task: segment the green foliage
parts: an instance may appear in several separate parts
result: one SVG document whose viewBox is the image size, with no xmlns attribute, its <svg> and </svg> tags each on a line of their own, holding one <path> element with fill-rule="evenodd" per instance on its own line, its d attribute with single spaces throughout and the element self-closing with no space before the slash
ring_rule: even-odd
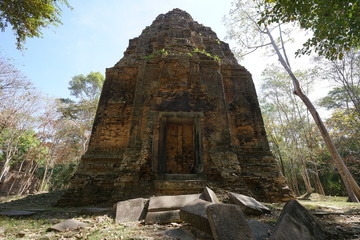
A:
<svg viewBox="0 0 360 240">
<path fill-rule="evenodd" d="M 167 51 L 169 50 L 163 49 L 159 49 L 161 50 L 158 50 L 153 53 L 143 57 L 143 58 L 149 60 L 147 59 L 151 59 L 155 57 L 156 56 L 162 56 L 162 55 L 166 56 L 170 54 L 170 55 L 174 55 L 174 53 Z"/>
<path fill-rule="evenodd" d="M 346 192 L 341 179 L 340 175 L 337 173 L 335 169 L 329 168 L 330 167 L 326 165 L 321 167 L 321 173 L 319 177 L 325 190 L 327 195 L 336 196 L 346 196 Z"/>
<path fill-rule="evenodd" d="M 41 32 L 43 28 L 52 25 L 56 26 L 61 23 L 60 19 L 61 11 L 59 4 L 64 4 L 68 7 L 70 7 L 67 1 L 68 0 L 3 0 L 0 3 L 0 27 L 2 31 L 11 26 L 14 33 L 16 37 L 16 44 L 18 49 L 23 49 L 23 46 L 27 38 L 39 37 L 43 36 Z"/>
<path fill-rule="evenodd" d="M 199 53 L 204 55 L 215 60 L 219 62 L 221 60 L 220 57 L 212 55 L 205 50 L 203 50 L 205 49 L 201 50 L 197 48 L 196 48 L 191 52 L 195 53 Z"/>
<path fill-rule="evenodd" d="M 349 51 L 351 47 L 358 48 L 360 45 L 360 3 L 358 0 L 306 0 L 302 1 L 298 0 L 261 0 L 259 6 L 265 10 L 261 12 L 262 17 L 259 23 L 261 24 L 294 22 L 299 24 L 302 29 L 309 30 L 314 34 L 305 42 L 302 49 L 298 50 L 296 54 L 309 54 L 314 50 L 320 55 L 324 56 L 329 59 L 342 59 L 344 55 L 343 51 Z"/>
<path fill-rule="evenodd" d="M 102 87 L 104 80 L 104 76 L 100 73 L 92 72 L 86 76 L 81 74 L 74 77 L 72 79 L 69 83 L 72 96 L 78 97 L 78 101 L 67 99 L 57 99 L 56 111 L 60 114 L 57 125 L 56 135 L 60 142 L 59 145 L 62 145 L 63 150 L 61 150 L 61 158 L 68 160 L 62 162 L 77 162 L 86 149 L 86 145 L 88 142 L 94 119 Z M 65 148 L 66 155 L 64 152 Z"/>
<path fill-rule="evenodd" d="M 154 58 L 155 56 L 159 56 L 176 55 L 183 55 L 185 54 L 191 57 L 193 57 L 195 53 L 198 53 L 204 55 L 217 61 L 221 61 L 221 58 L 215 55 L 215 56 L 212 55 L 205 50 L 201 50 L 197 48 L 196 48 L 189 52 L 185 53 L 181 52 L 172 52 L 168 50 L 164 49 L 162 49 L 158 50 L 153 53 L 143 57 L 143 59 L 144 59 L 148 60 Z M 219 43 L 220 45 L 220 42 Z"/>
<path fill-rule="evenodd" d="M 302 175 L 305 170 L 308 174 L 311 182 L 315 182 L 314 174 L 318 173 L 326 194 L 339 195 L 343 195 L 345 192 L 339 176 L 333 167 L 329 153 L 324 147 L 313 122 L 309 120 L 308 112 L 303 104 L 292 92 L 292 84 L 288 80 L 287 72 L 271 64 L 262 74 L 263 80 L 261 87 L 260 101 L 266 130 L 269 138 L 270 147 L 282 166 L 285 175 L 289 185 L 292 189 L 298 191 L 301 195 L 306 190 Z M 308 93 L 312 88 L 312 79 L 317 77 L 317 72 L 313 70 L 295 72 L 304 87 L 304 91 Z M 351 149 L 350 145 L 344 143 L 344 149 Z M 345 133 L 342 129 L 338 134 Z M 330 122 L 337 123 L 336 119 Z M 354 142 L 355 146 L 359 142 Z"/>
<path fill-rule="evenodd" d="M 71 163 L 61 164 L 55 164 L 54 167 L 48 170 L 50 172 L 51 176 L 48 182 L 48 184 L 47 188 L 49 191 L 53 191 L 67 188 L 69 186 L 71 177 L 72 177 L 75 172 L 77 166 L 77 162 L 69 162 Z M 46 168 L 43 167 L 39 168 L 37 172 L 38 176 L 42 179 L 44 174 L 45 169 Z"/>
<path fill-rule="evenodd" d="M 105 80 L 105 77 L 99 72 L 92 72 L 85 76 L 82 74 L 74 76 L 72 79 L 69 83 L 70 87 L 68 89 L 70 90 L 70 94 L 73 96 L 82 100 L 94 100 L 99 98 L 103 84 Z"/>
<path fill-rule="evenodd" d="M 334 84 L 334 88 L 329 92 L 327 96 L 320 100 L 320 105 L 329 109 L 340 109 L 347 110 L 351 109 L 355 111 L 360 115 L 360 52 L 355 50 L 356 49 L 352 49 L 346 53 L 342 60 L 327 61 L 325 60 L 319 62 L 322 63 L 321 68 L 323 79 L 329 81 Z"/>
<path fill-rule="evenodd" d="M 9 144 L 13 145 L 12 155 L 10 165 L 13 166 L 23 161 L 28 160 L 36 161 L 39 164 L 43 164 L 45 157 L 48 152 L 48 148 L 42 144 L 42 142 L 37 135 L 34 130 L 30 129 L 19 133 L 20 135 L 15 139 L 11 139 L 13 137 L 10 129 L 6 129 L 0 133 L 0 160 L 4 160 L 8 152 L 7 149 Z"/>
<path fill-rule="evenodd" d="M 337 109 L 332 115 L 326 122 L 334 139 L 336 145 L 340 154 L 345 157 L 349 155 L 356 154 L 360 155 L 360 115 L 356 112 L 351 110 L 345 110 Z"/>
<path fill-rule="evenodd" d="M 328 110 L 340 108 L 338 109 L 347 109 L 351 108 L 352 104 L 352 100 L 350 96 L 347 93 L 346 89 L 343 87 L 336 87 L 329 91 L 328 95 L 320 99 L 319 104 L 319 105 L 328 109 Z M 360 88 L 355 86 L 354 91 L 356 91 L 359 96 L 360 94 Z"/>
</svg>

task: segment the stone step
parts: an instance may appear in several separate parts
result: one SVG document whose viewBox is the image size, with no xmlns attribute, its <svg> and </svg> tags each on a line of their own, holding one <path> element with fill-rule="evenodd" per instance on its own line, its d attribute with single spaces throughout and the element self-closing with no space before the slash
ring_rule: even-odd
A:
<svg viewBox="0 0 360 240">
<path fill-rule="evenodd" d="M 205 174 L 162 174 L 157 177 L 157 180 L 207 180 L 207 178 Z"/>
<path fill-rule="evenodd" d="M 154 180 L 156 195 L 175 195 L 188 194 L 201 193 L 206 185 L 207 181 L 205 180 Z"/>
</svg>

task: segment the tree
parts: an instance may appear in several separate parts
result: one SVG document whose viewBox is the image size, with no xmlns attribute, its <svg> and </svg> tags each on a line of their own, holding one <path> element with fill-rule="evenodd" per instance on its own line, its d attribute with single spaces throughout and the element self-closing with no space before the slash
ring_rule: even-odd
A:
<svg viewBox="0 0 360 240">
<path fill-rule="evenodd" d="M 348 51 L 351 48 L 358 48 L 360 45 L 360 2 L 357 0 L 295 0 L 263 0 L 258 3 L 264 9 L 261 12 L 261 17 L 258 22 L 261 24 L 280 23 L 287 23 L 291 22 L 299 24 L 302 29 L 311 30 L 312 36 L 304 44 L 302 49 L 298 50 L 296 54 L 309 54 L 314 50 L 320 55 L 322 55 L 329 59 L 342 59 L 344 51 Z"/>
<path fill-rule="evenodd" d="M 334 109 L 338 109 L 349 110 L 354 109 L 352 103 L 352 101 L 347 93 L 347 91 L 342 87 L 336 87 L 334 88 L 328 92 L 327 96 L 321 98 L 318 104 L 323 107 L 324 107 L 329 110 Z M 358 90 L 354 89 L 357 91 L 360 91 L 360 89 Z"/>
<path fill-rule="evenodd" d="M 92 72 L 85 76 L 81 74 L 74 76 L 69 83 L 70 87 L 69 88 L 71 95 L 76 97 L 79 101 L 75 101 L 70 99 L 58 99 L 59 103 L 59 107 L 58 110 L 61 114 L 63 119 L 71 122 L 77 130 L 78 134 L 77 139 L 81 140 L 82 146 L 83 146 L 81 156 L 86 150 L 90 135 L 100 95 L 105 78 L 100 72 Z"/>
<path fill-rule="evenodd" d="M 51 180 L 54 178 L 54 168 L 59 172 L 59 167 L 77 163 L 82 153 L 81 141 L 83 140 L 77 136 L 81 135 L 77 126 L 70 120 L 63 118 L 63 116 L 59 110 L 63 105 L 57 100 L 53 99 L 49 99 L 44 110 L 39 116 L 38 135 L 42 142 L 42 144 L 48 148 L 46 156 L 38 171 L 41 178 L 39 189 L 41 191 L 47 190 L 52 187 L 50 183 L 55 183 Z"/>
<path fill-rule="evenodd" d="M 317 61 L 323 65 L 322 69 L 322 74 L 324 79 L 326 79 L 336 86 L 329 94 L 327 98 L 323 100 L 324 105 L 327 100 L 330 105 L 331 100 L 336 101 L 337 104 L 344 104 L 348 109 L 352 108 L 354 110 L 360 115 L 360 52 L 350 48 L 350 51 L 346 52 L 342 60 L 330 60 Z M 340 101 L 341 98 L 344 101 Z"/>
<path fill-rule="evenodd" d="M 84 100 L 94 101 L 99 99 L 102 87 L 105 79 L 103 75 L 99 72 L 90 72 L 86 77 L 82 74 L 74 76 L 70 82 L 69 83 L 70 87 L 68 88 L 70 91 L 71 95 L 83 101 Z"/>
<path fill-rule="evenodd" d="M 60 4 L 64 4 L 68 7 L 71 8 L 67 0 L 2 0 L 0 3 L 0 27 L 2 31 L 11 26 L 14 33 L 16 37 L 16 45 L 18 49 L 24 49 L 24 44 L 27 38 L 41 37 L 42 33 L 41 32 L 44 27 L 48 27 L 50 25 L 56 25 L 61 24 L 60 18 L 61 12 Z"/>
<path fill-rule="evenodd" d="M 315 190 L 321 194 L 325 194 L 320 180 L 317 168 L 318 163 L 316 155 L 317 145 L 316 135 L 313 130 L 313 123 L 309 118 L 309 114 L 301 100 L 291 93 L 292 84 L 288 80 L 287 73 L 280 67 L 272 65 L 266 68 L 262 73 L 263 79 L 261 86 L 261 102 L 266 130 L 268 130 L 270 146 L 277 157 L 280 161 L 283 173 L 286 177 L 291 188 L 299 197 L 300 191 L 298 176 L 301 176 L 305 186 L 306 193 L 313 193 L 312 181 L 314 182 Z M 312 87 L 313 81 L 317 76 L 316 71 L 297 71 L 296 73 L 301 81 L 306 87 L 305 91 L 309 93 Z"/>
<path fill-rule="evenodd" d="M 35 125 L 34 115 L 39 109 L 39 97 L 32 87 L 30 82 L 14 67 L 8 62 L 1 58 L 0 59 L 0 145 L 2 156 L 3 166 L 0 172 L 0 180 L 5 177 L 10 168 L 11 162 L 15 160 L 18 155 L 21 148 L 21 143 L 24 136 L 28 131 L 32 130 Z"/>
<path fill-rule="evenodd" d="M 342 158 L 338 152 L 325 126 L 316 109 L 308 97 L 304 93 L 301 87 L 298 79 L 290 67 L 290 63 L 286 53 L 285 44 L 283 37 L 282 25 L 278 24 L 274 26 L 268 25 L 268 21 L 262 21 L 262 25 L 257 24 L 261 21 L 261 12 L 263 20 L 265 10 L 261 7 L 263 6 L 262 1 L 244 2 L 241 0 L 237 0 L 234 8 L 230 13 L 232 18 L 229 22 L 230 33 L 235 39 L 240 36 L 239 32 L 239 28 L 251 24 L 258 34 L 267 36 L 268 43 L 262 42 L 262 46 L 266 45 L 271 46 L 279 61 L 288 74 L 293 86 L 293 93 L 299 97 L 303 101 L 314 120 L 329 151 L 347 190 L 350 201 L 359 202 L 360 196 L 360 189 L 357 183 L 346 166 Z M 275 40 L 273 31 L 278 29 L 278 41 Z M 242 32 L 243 35 L 246 35 L 246 32 Z M 239 41 L 240 44 L 246 41 Z M 250 3 L 256 4 L 255 6 Z M 238 33 L 235 36 L 234 33 Z"/>
<path fill-rule="evenodd" d="M 38 132 L 39 136 L 49 149 L 46 159 L 39 170 L 41 181 L 39 190 L 52 190 L 67 186 L 69 182 L 69 176 L 71 176 L 82 155 L 85 153 L 91 130 L 104 78 L 102 74 L 97 72 L 92 72 L 86 76 L 82 75 L 74 76 L 69 83 L 69 88 L 71 95 L 75 96 L 78 100 L 66 99 L 58 99 L 48 102 L 47 106 L 41 115 L 39 116 L 41 124 L 39 125 Z"/>
<path fill-rule="evenodd" d="M 31 90 L 32 88 L 31 84 L 23 74 L 7 60 L 0 56 L 0 115 L 0 132 L 5 128 L 7 123 L 7 118 L 3 117 L 2 112 L 6 107 L 6 102 L 12 100 L 16 96 L 22 95 L 26 94 L 26 92 Z"/>
</svg>

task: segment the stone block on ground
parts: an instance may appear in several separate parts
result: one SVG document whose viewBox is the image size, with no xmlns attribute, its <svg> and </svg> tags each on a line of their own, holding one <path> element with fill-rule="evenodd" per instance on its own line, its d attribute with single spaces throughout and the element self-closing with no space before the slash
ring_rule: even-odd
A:
<svg viewBox="0 0 360 240">
<path fill-rule="evenodd" d="M 245 240 L 255 240 L 254 235 L 253 235 L 243 212 L 242 211 L 240 206 L 232 204 L 213 204 L 207 207 L 207 214 L 209 223 L 211 228 L 212 234 L 215 240 L 225 240 L 234 239 Z"/>
<path fill-rule="evenodd" d="M 74 230 L 87 227 L 89 225 L 87 224 L 75 219 L 69 219 L 57 224 L 49 228 L 49 230 L 53 230 L 61 232 Z"/>
<path fill-rule="evenodd" d="M 156 223 L 161 224 L 165 224 L 175 222 L 182 222 L 180 218 L 180 210 L 172 210 L 170 211 L 151 212 L 148 212 L 145 219 L 145 224 L 152 224 Z"/>
<path fill-rule="evenodd" d="M 37 213 L 32 211 L 18 210 L 12 210 L 8 211 L 0 212 L 0 217 L 1 215 L 6 216 L 28 216 L 36 214 Z"/>
<path fill-rule="evenodd" d="M 116 203 L 113 207 L 115 211 L 115 221 L 118 223 L 130 222 L 134 221 L 138 221 L 144 218 L 146 213 L 145 205 L 144 201 L 145 203 L 146 200 L 142 198 L 135 198 L 137 199 L 132 199 Z"/>
<path fill-rule="evenodd" d="M 190 225 L 185 225 L 180 228 L 182 228 L 184 232 L 188 233 L 190 235 L 195 237 L 195 239 L 208 240 L 214 240 L 211 233 L 207 233 L 198 229 L 199 228 L 194 227 Z"/>
<path fill-rule="evenodd" d="M 213 203 L 220 203 L 219 199 L 218 198 L 212 189 L 209 188 L 205 186 L 204 188 L 203 195 L 205 200 Z"/>
<path fill-rule="evenodd" d="M 267 213 L 271 213 L 270 209 L 265 206 L 252 197 L 249 197 L 245 195 L 229 192 L 229 196 L 231 203 L 238 205 L 239 205 L 244 213 L 250 215 L 259 215 Z"/>
<path fill-rule="evenodd" d="M 25 209 L 25 211 L 36 212 L 45 212 L 48 210 L 44 209 Z"/>
<path fill-rule="evenodd" d="M 258 221 L 254 219 L 250 219 L 249 221 L 248 219 L 248 223 L 252 233 L 253 233 L 255 240 L 260 240 L 267 239 L 269 238 L 273 228 L 271 225 Z"/>
<path fill-rule="evenodd" d="M 187 195 L 183 195 L 163 196 L 159 196 L 151 197 L 149 201 L 148 213 L 149 212 L 154 212 L 170 210 L 175 210 L 179 209 L 183 207 L 189 203 L 197 199 L 200 199 L 201 194 L 189 194 Z"/>
<path fill-rule="evenodd" d="M 321 224 L 315 217 L 310 214 L 306 208 L 301 205 L 297 200 L 291 200 L 287 202 L 282 211 L 277 224 L 276 225 L 270 238 L 270 240 L 301 240 L 305 239 L 320 240 L 327 239 L 327 236 Z"/>
<path fill-rule="evenodd" d="M 90 214 L 88 215 L 97 214 L 106 213 L 111 211 L 111 208 L 83 208 L 82 210 L 81 208 L 81 213 L 84 214 Z"/>
<path fill-rule="evenodd" d="M 187 205 L 180 209 L 180 219 L 188 223 L 202 231 L 211 234 L 211 230 L 207 216 L 206 211 L 207 207 L 213 204 L 213 203 L 204 200 L 198 199 L 187 204 Z"/>
<path fill-rule="evenodd" d="M 196 236 L 195 236 L 182 228 L 179 228 L 175 229 L 170 229 L 165 231 L 164 234 L 167 236 L 171 237 L 171 239 L 175 239 L 188 240 L 195 240 L 197 239 Z"/>
</svg>

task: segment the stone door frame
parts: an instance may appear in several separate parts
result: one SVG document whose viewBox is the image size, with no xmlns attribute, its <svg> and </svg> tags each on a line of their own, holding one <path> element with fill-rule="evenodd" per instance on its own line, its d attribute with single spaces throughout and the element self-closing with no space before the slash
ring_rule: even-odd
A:
<svg viewBox="0 0 360 240">
<path fill-rule="evenodd" d="M 166 127 L 167 123 L 171 123 L 178 122 L 180 123 L 185 122 L 189 122 L 193 123 L 194 129 L 193 133 L 194 135 L 195 167 L 194 174 L 202 173 L 203 167 L 202 151 L 201 134 L 201 119 L 203 116 L 203 112 L 159 112 L 159 121 L 158 144 L 158 148 L 154 149 L 157 153 L 155 159 L 157 167 L 157 172 L 159 175 L 166 174 Z"/>
</svg>

